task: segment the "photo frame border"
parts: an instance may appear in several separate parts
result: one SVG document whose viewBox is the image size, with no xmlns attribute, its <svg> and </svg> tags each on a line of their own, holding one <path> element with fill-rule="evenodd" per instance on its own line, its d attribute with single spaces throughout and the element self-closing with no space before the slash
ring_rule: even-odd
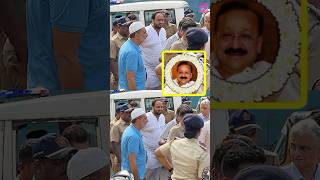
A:
<svg viewBox="0 0 320 180">
<path fill-rule="evenodd" d="M 206 80 L 207 73 L 206 58 L 206 52 L 203 50 L 163 50 L 161 54 L 161 61 L 162 59 L 161 66 L 162 73 L 161 76 L 161 81 L 162 87 L 161 91 L 163 96 L 206 96 L 207 83 Z M 203 86 L 203 93 L 193 94 L 168 94 L 164 92 L 165 82 L 164 84 L 165 74 L 165 62 L 164 55 L 167 53 L 200 53 L 204 54 L 204 59 L 203 64 L 204 68 L 203 77 L 204 75 Z"/>
</svg>

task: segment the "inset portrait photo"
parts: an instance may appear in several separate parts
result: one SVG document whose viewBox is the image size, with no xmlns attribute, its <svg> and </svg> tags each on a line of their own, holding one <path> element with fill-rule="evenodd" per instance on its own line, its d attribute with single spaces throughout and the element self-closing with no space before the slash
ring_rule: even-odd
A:
<svg viewBox="0 0 320 180">
<path fill-rule="evenodd" d="M 297 103 L 301 101 L 302 97 L 300 93 L 302 91 L 300 86 L 301 74 L 306 72 L 300 62 L 303 51 L 302 47 L 303 41 L 301 34 L 299 14 L 299 9 L 295 8 L 294 4 L 283 1 L 267 1 L 261 0 L 257 1 L 253 0 L 244 1 L 236 0 L 220 0 L 212 4 L 211 11 L 215 13 L 211 14 L 213 34 L 211 40 L 213 68 L 212 67 L 213 83 L 213 92 L 215 101 L 221 103 L 240 103 L 275 102 Z"/>
<path fill-rule="evenodd" d="M 204 96 L 206 93 L 206 70 L 205 51 L 167 51 L 163 53 L 162 80 L 162 90 L 163 95 L 168 96 Z"/>
</svg>

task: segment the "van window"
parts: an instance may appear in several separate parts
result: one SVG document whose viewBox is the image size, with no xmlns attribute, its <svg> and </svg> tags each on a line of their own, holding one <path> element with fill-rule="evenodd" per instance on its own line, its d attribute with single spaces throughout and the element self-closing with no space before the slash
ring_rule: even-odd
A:
<svg viewBox="0 0 320 180">
<path fill-rule="evenodd" d="M 151 24 L 152 20 L 152 14 L 157 11 L 160 11 L 158 10 L 146 10 L 148 11 L 144 11 L 145 26 L 147 26 Z M 168 16 L 169 20 L 168 21 L 173 24 L 176 24 L 176 18 L 174 9 L 165 9 L 169 12 L 167 13 L 170 13 L 169 18 Z"/>
<path fill-rule="evenodd" d="M 78 124 L 88 132 L 89 136 L 89 143 L 91 147 L 96 147 L 97 145 L 97 134 L 98 122 L 98 118 L 91 117 L 93 118 L 79 118 L 69 119 L 71 118 L 65 119 L 51 119 L 31 120 L 17 121 L 13 122 L 13 130 L 15 130 L 16 134 L 16 163 L 18 163 L 18 153 L 21 146 L 23 144 L 27 142 L 27 136 L 29 136 L 29 138 L 31 133 L 32 133 L 37 136 L 37 135 L 45 133 L 45 132 L 50 133 L 54 133 L 61 134 L 65 128 L 72 124 Z M 18 171 L 17 174 L 19 173 Z"/>
<path fill-rule="evenodd" d="M 141 99 L 116 99 L 118 100 L 114 100 L 115 106 L 116 107 L 117 107 L 119 103 L 125 103 L 132 104 L 132 101 L 134 101 L 136 105 L 137 108 L 140 108 L 141 106 Z"/>
<path fill-rule="evenodd" d="M 152 98 L 146 98 L 145 101 L 145 106 L 146 112 L 150 112 L 152 109 L 152 101 L 156 98 L 158 97 L 154 97 Z M 173 111 L 174 111 L 174 106 L 173 97 L 166 97 L 166 98 L 168 101 L 168 106 L 167 108 Z"/>
<path fill-rule="evenodd" d="M 139 11 L 132 11 L 128 12 L 118 12 L 110 13 L 111 19 L 111 25 L 112 23 L 116 18 L 116 16 L 121 16 L 126 17 L 129 15 L 127 14 L 133 13 L 137 18 L 137 22 L 139 19 Z"/>
</svg>

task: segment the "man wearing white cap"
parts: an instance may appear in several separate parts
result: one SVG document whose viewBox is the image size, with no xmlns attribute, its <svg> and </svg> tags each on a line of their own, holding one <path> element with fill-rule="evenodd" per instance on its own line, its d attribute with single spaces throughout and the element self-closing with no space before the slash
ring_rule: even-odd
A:
<svg viewBox="0 0 320 180">
<path fill-rule="evenodd" d="M 144 128 L 148 122 L 146 114 L 144 110 L 140 108 L 136 108 L 138 109 L 134 109 L 131 113 L 131 125 L 128 126 L 123 133 L 121 141 L 121 168 L 122 170 L 126 170 L 133 174 L 135 180 L 143 180 L 144 178 L 145 171 L 146 167 L 146 151 L 145 151 L 143 139 L 140 130 Z"/>
<path fill-rule="evenodd" d="M 119 53 L 118 65 L 119 81 L 119 89 L 132 90 L 141 90 L 145 89 L 146 73 L 144 64 L 139 45 L 146 39 L 148 35 L 144 26 L 141 22 L 133 22 L 129 27 L 129 34 L 130 39 L 127 40 L 121 47 Z"/>
<path fill-rule="evenodd" d="M 104 180 L 111 175 L 109 173 L 109 168 L 107 167 L 108 161 L 107 154 L 103 151 L 101 149 L 94 147 L 90 147 L 92 148 L 88 148 L 81 150 L 80 150 L 69 160 L 67 169 L 67 173 L 69 180 L 88 180 L 86 179 Z"/>
</svg>

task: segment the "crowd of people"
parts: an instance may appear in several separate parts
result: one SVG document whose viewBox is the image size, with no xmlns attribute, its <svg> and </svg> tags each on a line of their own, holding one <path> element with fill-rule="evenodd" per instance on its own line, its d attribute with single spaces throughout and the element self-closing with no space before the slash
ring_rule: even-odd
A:
<svg viewBox="0 0 320 180">
<path fill-rule="evenodd" d="M 205 13 L 203 27 L 201 27 L 189 13 L 185 13 L 185 17 L 178 23 L 178 26 L 169 22 L 170 12 L 165 10 L 158 10 L 153 13 L 151 17 L 152 20 L 150 25 L 145 25 L 141 22 L 138 21 L 134 14 L 130 14 L 126 17 L 117 17 L 114 21 L 111 36 L 110 44 L 111 74 L 111 89 L 140 90 L 146 89 L 151 90 L 160 90 L 161 88 L 161 65 L 161 54 L 163 50 L 205 50 L 209 56 L 210 48 L 210 12 Z"/>
<path fill-rule="evenodd" d="M 90 147 L 88 132 L 78 124 L 73 124 L 66 127 L 61 134 L 53 133 L 48 133 L 44 130 L 39 130 L 31 132 L 27 135 L 27 141 L 21 145 L 18 154 L 18 173 L 17 180 L 88 180 L 92 179 L 97 180 L 106 180 L 110 175 L 109 157 L 102 149 L 95 147 Z"/>
<path fill-rule="evenodd" d="M 186 179 L 209 178 L 210 154 L 209 156 L 210 144 L 210 102 L 208 98 L 204 97 L 199 100 L 199 112 L 192 108 L 190 100 L 186 97 L 183 100 L 181 105 L 177 108 L 176 113 L 168 108 L 168 99 L 163 97 L 153 99 L 151 112 L 145 112 L 142 108 L 134 107 L 127 103 L 119 103 L 116 110 L 116 117 L 111 123 L 110 135 L 112 168 L 114 174 L 121 170 L 126 170 L 133 174 L 134 178 L 143 180 L 166 179 L 170 178 L 175 179 Z"/>
<path fill-rule="evenodd" d="M 289 164 L 280 165 L 278 154 L 269 151 L 261 147 L 256 144 L 258 130 L 262 130 L 260 126 L 256 124 L 255 115 L 247 110 L 235 110 L 229 118 L 229 135 L 224 138 L 221 144 L 217 147 L 212 155 L 211 169 L 212 173 L 212 179 L 222 179 L 226 180 L 231 179 L 266 179 L 289 180 L 294 180 L 311 179 L 315 180 L 320 179 L 319 159 L 320 149 L 319 143 L 320 133 L 320 127 L 314 119 L 304 119 L 294 124 L 288 135 L 288 149 L 285 150 L 290 153 L 290 160 Z"/>
</svg>

